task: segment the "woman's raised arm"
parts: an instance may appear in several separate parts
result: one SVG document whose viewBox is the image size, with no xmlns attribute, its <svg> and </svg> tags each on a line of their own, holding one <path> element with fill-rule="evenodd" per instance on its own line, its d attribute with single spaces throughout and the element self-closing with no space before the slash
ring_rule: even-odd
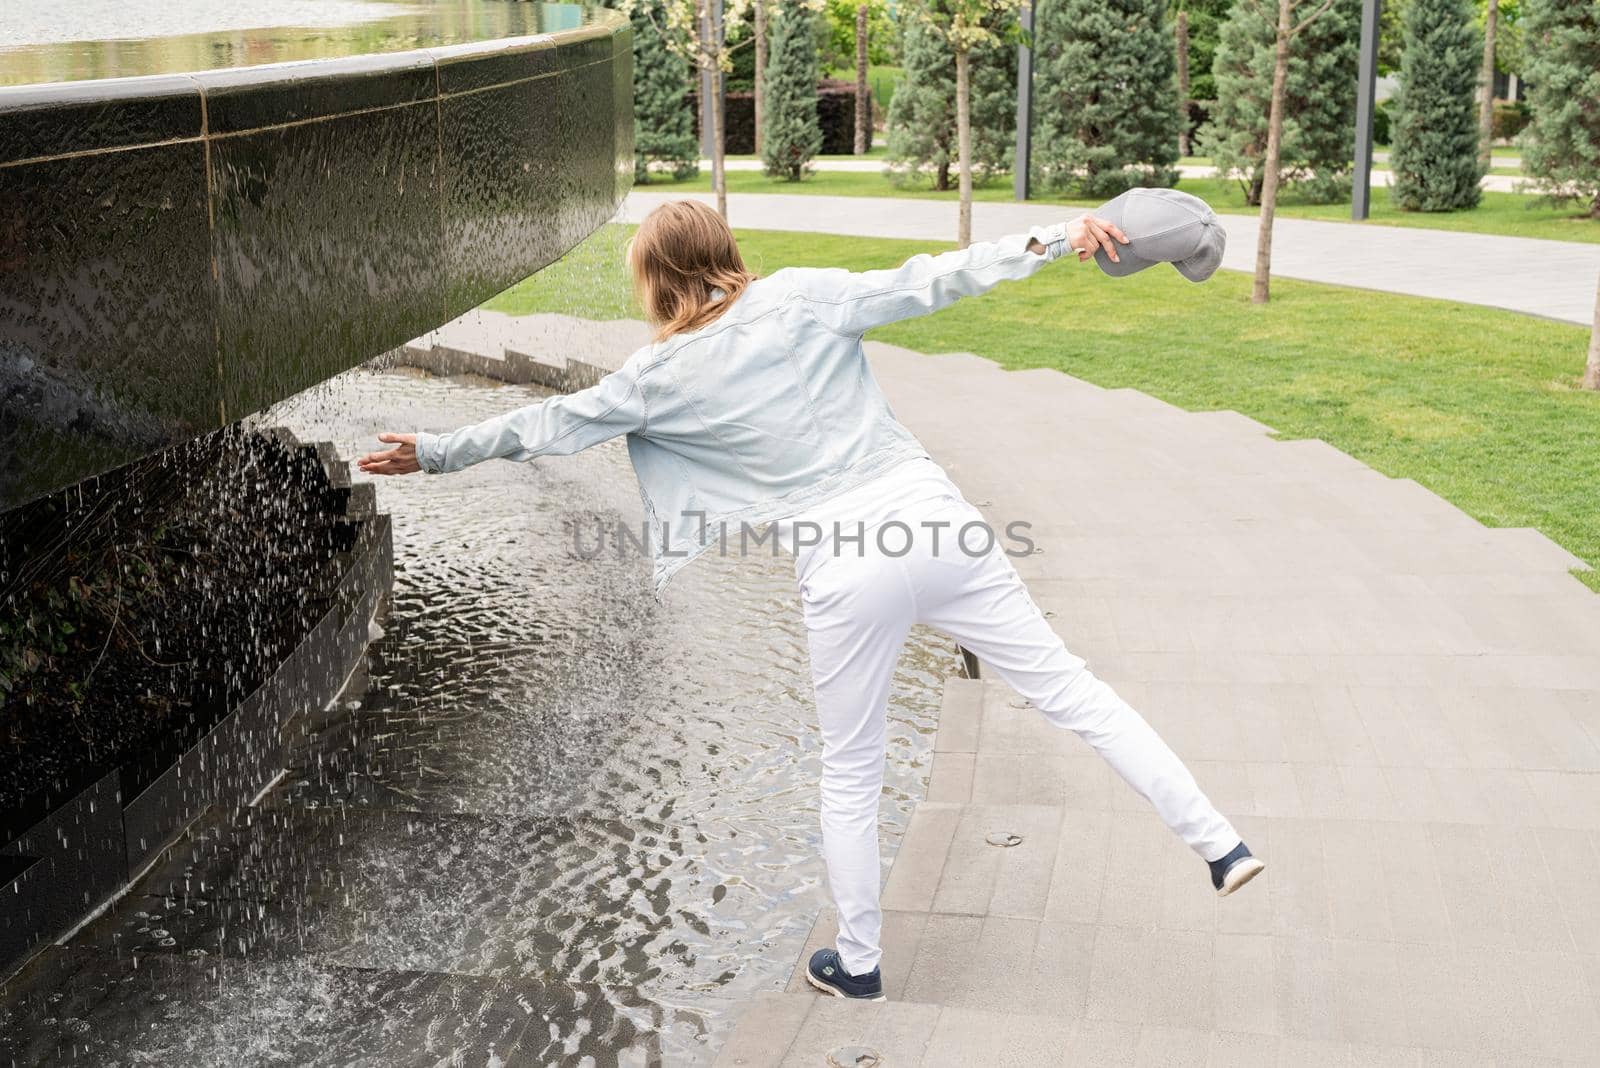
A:
<svg viewBox="0 0 1600 1068">
<path fill-rule="evenodd" d="M 937 311 L 964 297 L 982 294 L 1004 281 L 1026 279 L 1042 266 L 1072 251 L 1085 261 L 1101 248 L 1115 261 L 1117 243 L 1127 243 L 1127 237 L 1113 224 L 1086 214 L 1069 221 L 988 242 L 974 243 L 966 249 L 939 254 L 915 256 L 897 268 L 854 273 L 839 269 L 812 269 L 799 272 L 803 292 L 823 323 L 840 334 L 859 335 L 874 327 Z"/>
</svg>

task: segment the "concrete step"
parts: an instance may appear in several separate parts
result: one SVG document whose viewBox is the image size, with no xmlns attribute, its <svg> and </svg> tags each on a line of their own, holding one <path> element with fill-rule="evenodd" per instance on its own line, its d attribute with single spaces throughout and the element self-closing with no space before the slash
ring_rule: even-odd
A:
<svg viewBox="0 0 1600 1068">
<path fill-rule="evenodd" d="M 761 995 L 751 1004 L 715 1064 L 719 1068 L 829 1068 L 836 1065 L 877 1065 L 899 1068 L 1034 1068 L 1215 1066 L 1225 1068 L 1397 1065 L 1489 1065 L 1497 1062 L 1489 1054 L 1463 1050 L 1443 1051 L 1376 1043 L 1197 1029 L 1093 1019 L 1065 1020 L 1054 1017 L 907 1002 L 855 1002 L 803 993 Z M 879 1055 L 876 1062 L 862 1057 L 869 1050 Z M 1498 1063 L 1519 1064 L 1515 1054 Z"/>
<path fill-rule="evenodd" d="M 762 994 L 750 1005 L 715 1062 L 716 1068 L 827 1068 L 944 1066 L 951 1068 L 1133 1063 L 1121 1058 L 1137 1051 L 1139 1028 L 1075 1023 L 1046 1016 L 971 1010 L 908 1001 L 858 1002 L 806 993 Z M 1209 1036 L 1196 1035 L 1192 1037 L 1204 1051 Z"/>
<path fill-rule="evenodd" d="M 1392 943 L 1356 938 L 1189 931 L 1168 928 L 888 912 L 884 920 L 885 1003 L 862 1003 L 818 995 L 797 978 L 783 994 L 764 994 L 738 1023 L 716 1064 L 800 1066 L 859 1063 L 833 1052 L 865 1045 L 890 1065 L 1124 1065 L 1475 1064 L 1582 1063 L 1598 1033 L 1593 1012 L 1560 992 L 1584 985 L 1581 970 L 1547 952 Z M 808 941 L 806 953 L 834 939 L 833 917 L 824 914 Z M 1542 1004 L 1520 995 L 1540 990 L 1556 1001 Z"/>
</svg>

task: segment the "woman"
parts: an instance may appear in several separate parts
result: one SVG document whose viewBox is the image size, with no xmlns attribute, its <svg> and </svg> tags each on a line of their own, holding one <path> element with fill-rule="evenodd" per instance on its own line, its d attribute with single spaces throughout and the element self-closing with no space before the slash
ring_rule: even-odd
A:
<svg viewBox="0 0 1600 1068">
<path fill-rule="evenodd" d="M 1092 216 L 936 256 L 917 256 L 894 270 L 785 269 L 761 280 L 746 269 L 732 233 L 720 216 L 699 202 L 666 203 L 646 217 L 629 245 L 628 261 L 642 306 L 657 328 L 654 341 L 591 389 L 550 399 L 454 432 L 379 435 L 394 448 L 363 457 L 360 469 L 379 475 L 453 471 L 484 460 L 569 454 L 625 434 L 648 519 L 656 589 L 697 554 L 761 523 L 795 554 L 823 742 L 822 811 L 823 851 L 839 918 L 838 947 L 817 951 L 808 965 L 809 982 L 836 997 L 882 999 L 877 814 L 883 774 L 886 706 L 892 674 L 909 627 L 920 622 L 942 629 L 978 656 L 1054 724 L 1080 734 L 1210 866 L 1213 887 L 1226 896 L 1263 869 L 1178 759 L 1141 717 L 1067 650 L 1040 613 L 994 538 L 970 537 L 983 519 L 889 409 L 864 356 L 861 336 L 871 328 L 932 311 L 1034 272 L 1072 250 L 1084 262 L 1097 253 L 1114 262 L 1128 238 L 1116 225 Z"/>
</svg>

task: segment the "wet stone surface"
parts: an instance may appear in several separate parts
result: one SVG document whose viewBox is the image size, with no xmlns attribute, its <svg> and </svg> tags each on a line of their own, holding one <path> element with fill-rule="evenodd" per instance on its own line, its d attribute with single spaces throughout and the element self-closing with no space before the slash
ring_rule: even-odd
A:
<svg viewBox="0 0 1600 1068">
<path fill-rule="evenodd" d="M 709 1063 L 738 1005 L 760 990 L 780 988 L 825 896 L 816 797 L 820 763 L 803 633 L 789 559 L 707 559 L 680 573 L 660 603 L 649 594 L 646 562 L 633 554 L 578 558 L 571 524 L 592 547 L 599 524 L 638 523 L 642 510 L 620 441 L 579 456 L 381 482 L 379 506 L 395 516 L 395 595 L 362 692 L 301 724 L 287 776 L 257 807 L 221 813 L 174 847 L 126 899 L 0 995 L 0 1063 L 275 1064 Z M 332 438 L 346 456 L 370 449 L 378 429 L 449 428 L 528 402 L 534 391 L 394 372 L 349 374 L 268 414 L 308 438 Z M 924 786 L 942 680 L 959 662 L 943 638 L 918 630 L 906 648 L 892 698 L 884 820 L 885 864 Z M 43 1012 L 57 994 L 74 1008 Z"/>
</svg>

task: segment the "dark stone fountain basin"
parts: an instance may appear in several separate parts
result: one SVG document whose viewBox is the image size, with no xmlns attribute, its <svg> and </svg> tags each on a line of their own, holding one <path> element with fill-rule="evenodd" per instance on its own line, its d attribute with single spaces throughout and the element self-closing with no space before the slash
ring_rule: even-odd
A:
<svg viewBox="0 0 1600 1068">
<path fill-rule="evenodd" d="M 100 696 L 86 689 L 79 703 L 96 725 L 94 746 L 58 714 L 46 718 L 61 734 L 47 775 L 37 747 L 19 743 L 0 767 L 0 974 L 4 974 L 125 885 L 179 832 L 210 807 L 244 805 L 284 768 L 291 743 L 290 723 L 328 705 L 363 658 L 374 619 L 393 579 L 390 517 L 376 511 L 373 484 L 352 484 L 347 467 L 328 444 L 303 444 L 276 428 L 250 442 L 230 445 L 259 457 L 261 471 L 277 475 L 281 497 L 293 503 L 264 532 L 279 540 L 321 518 L 330 542 L 311 554 L 316 572 L 302 574 L 303 588 L 320 590 L 291 621 L 281 621 L 268 656 L 236 657 L 237 695 L 201 696 L 203 690 L 177 673 L 151 682 L 173 688 L 171 706 L 155 723 L 115 728 L 98 702 L 127 694 L 115 680 Z M 28 540 L 35 528 L 25 527 L 12 552 L 0 552 L 0 577 L 35 570 L 46 552 Z M 195 634 L 166 633 L 168 656 L 184 660 Z M 178 510 L 139 504 L 125 510 L 175 516 Z M 28 713 L 19 701 L 4 710 L 25 727 Z M 150 470 L 123 480 L 125 491 L 150 480 Z M 250 605 L 267 603 L 266 590 L 247 590 Z M 81 514 L 69 528 L 80 540 L 87 523 Z M 106 522 L 139 524 L 138 515 L 117 515 Z M 17 797 L 19 774 L 22 782 L 45 783 Z M 20 509 L 5 518 L 26 520 L 33 509 Z M 195 673 L 202 679 L 216 675 L 213 665 Z M 260 529 L 259 508 L 246 525 Z M 72 494 L 97 492 L 87 482 Z M 115 657 L 105 676 L 120 673 Z M 307 516 L 298 508 L 316 508 L 320 516 Z M 79 674 L 73 668 L 50 677 Z"/>
<path fill-rule="evenodd" d="M 418 336 L 559 257 L 613 214 L 632 176 L 631 39 L 626 18 L 582 5 L 458 0 L 330 4 L 356 25 L 243 29 L 213 5 L 122 2 L 111 25 L 134 39 L 84 42 L 42 16 L 46 5 L 24 3 L 0 35 L 0 455 L 0 511 L 240 418 Z M 211 19 L 209 33 L 171 35 L 197 18 Z M 285 18 L 307 20 L 311 5 L 287 0 Z"/>
</svg>

